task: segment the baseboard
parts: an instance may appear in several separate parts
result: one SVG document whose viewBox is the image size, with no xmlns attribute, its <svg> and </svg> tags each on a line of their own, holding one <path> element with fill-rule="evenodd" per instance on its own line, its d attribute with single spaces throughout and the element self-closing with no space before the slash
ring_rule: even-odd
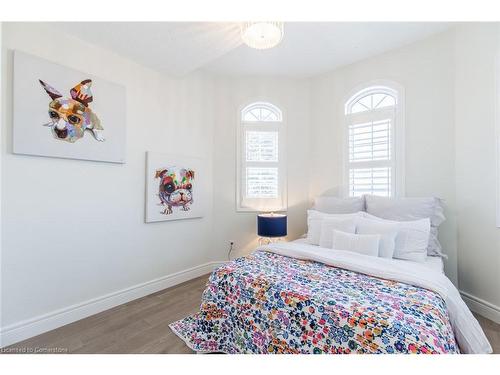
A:
<svg viewBox="0 0 500 375">
<path fill-rule="evenodd" d="M 483 300 L 464 291 L 459 291 L 465 303 L 467 304 L 471 311 L 475 312 L 480 315 L 493 321 L 498 324 L 500 324 L 500 307 Z"/>
<path fill-rule="evenodd" d="M 146 282 L 102 296 L 77 304 L 0 328 L 0 348 L 4 347 L 65 325 L 133 300 L 176 285 L 211 272 L 217 266 L 225 262 L 222 261 L 218 262 L 210 262 Z"/>
</svg>

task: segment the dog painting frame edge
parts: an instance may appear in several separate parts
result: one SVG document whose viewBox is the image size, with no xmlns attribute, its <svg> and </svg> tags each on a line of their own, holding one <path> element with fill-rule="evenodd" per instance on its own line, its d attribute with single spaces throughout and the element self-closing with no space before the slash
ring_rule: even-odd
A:
<svg viewBox="0 0 500 375">
<path fill-rule="evenodd" d="M 11 122 L 12 129 L 11 138 L 11 153 L 18 155 L 26 155 L 30 156 L 78 160 L 117 164 L 125 164 L 127 153 L 127 115 L 125 110 L 119 112 L 108 109 L 113 107 L 110 103 L 119 103 L 114 107 L 127 108 L 127 91 L 126 86 L 118 82 L 62 64 L 56 61 L 17 49 L 7 51 L 13 73 L 11 81 L 12 98 L 11 109 L 12 113 Z M 66 80 L 77 74 L 79 79 L 74 80 L 72 86 L 57 87 L 66 97 L 71 89 L 75 89 L 74 85 L 82 84 L 84 80 L 90 79 L 95 84 L 92 90 L 97 92 L 96 98 L 98 106 L 106 108 L 105 117 L 113 119 L 112 126 L 109 120 L 104 123 L 108 136 L 105 142 L 93 142 L 108 145 L 106 149 L 97 150 L 95 145 L 88 145 L 93 143 L 78 146 L 79 150 L 70 150 L 67 145 L 59 147 L 56 142 L 53 148 L 47 144 L 34 147 L 30 146 L 30 141 L 19 141 L 26 133 L 26 127 L 18 125 L 26 122 L 31 128 L 40 125 L 41 131 L 49 131 L 47 121 L 41 124 L 30 117 L 20 113 L 25 106 L 20 104 L 25 93 L 20 87 L 26 88 L 26 81 L 34 85 L 36 93 L 47 99 L 44 103 L 51 102 L 47 94 L 51 95 L 40 81 L 47 65 L 61 72 L 62 80 Z M 28 59 L 41 63 L 42 67 L 33 74 L 36 78 L 37 84 L 29 76 L 23 84 L 19 84 L 18 80 L 23 78 L 19 66 L 19 60 Z M 42 111 L 36 110 L 37 115 L 43 112 L 47 116 L 47 105 L 45 104 Z M 46 140 L 47 133 L 39 138 Z M 92 138 L 92 134 L 87 134 L 86 137 Z M 75 144 L 83 143 L 80 141 Z"/>
<path fill-rule="evenodd" d="M 205 214 L 206 204 L 206 181 L 205 170 L 206 166 L 203 158 L 170 153 L 166 153 L 151 151 L 146 151 L 146 162 L 145 175 L 146 179 L 145 190 L 145 202 L 144 223 L 150 223 L 203 218 Z M 184 185 L 191 183 L 194 185 L 193 191 L 188 194 L 193 194 L 190 200 L 188 210 L 184 210 L 181 204 L 170 207 L 170 212 L 168 212 L 168 206 L 159 195 L 160 184 L 162 176 L 160 178 L 161 169 L 166 169 L 170 166 L 178 169 L 192 169 L 193 175 L 188 172 L 184 178 Z M 175 191 L 182 190 L 187 186 L 181 186 L 175 183 Z"/>
</svg>

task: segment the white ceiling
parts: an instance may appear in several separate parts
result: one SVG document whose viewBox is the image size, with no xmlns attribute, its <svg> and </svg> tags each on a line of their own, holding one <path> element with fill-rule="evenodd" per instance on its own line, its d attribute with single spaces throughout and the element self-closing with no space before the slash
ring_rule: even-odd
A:
<svg viewBox="0 0 500 375">
<path fill-rule="evenodd" d="M 50 25 L 86 41 L 108 48 L 143 65 L 173 76 L 182 76 L 198 69 L 225 75 L 271 75 L 297 77 L 307 77 L 322 73 L 413 42 L 443 31 L 452 26 L 452 23 L 392 23 L 388 22 L 372 23 L 285 23 L 284 38 L 281 44 L 272 49 L 262 51 L 252 49 L 241 43 L 239 23 L 179 22 L 109 22 L 101 23 L 80 22 L 76 23 L 54 23 Z"/>
</svg>

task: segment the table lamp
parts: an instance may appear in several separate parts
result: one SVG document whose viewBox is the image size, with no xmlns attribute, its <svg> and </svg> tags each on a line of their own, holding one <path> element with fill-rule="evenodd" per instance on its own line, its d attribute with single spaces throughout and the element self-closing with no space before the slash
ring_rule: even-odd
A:
<svg viewBox="0 0 500 375">
<path fill-rule="evenodd" d="M 269 243 L 274 242 L 280 238 L 287 236 L 287 215 L 283 214 L 267 213 L 257 215 L 257 233 L 259 237 L 259 243 L 260 245 Z"/>
</svg>

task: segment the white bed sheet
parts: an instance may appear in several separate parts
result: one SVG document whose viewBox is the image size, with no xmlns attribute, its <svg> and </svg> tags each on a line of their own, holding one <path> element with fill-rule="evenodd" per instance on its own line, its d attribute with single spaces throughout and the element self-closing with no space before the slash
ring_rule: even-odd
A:
<svg viewBox="0 0 500 375">
<path fill-rule="evenodd" d="M 425 266 L 437 272 L 444 273 L 444 265 L 443 260 L 441 257 L 433 256 L 427 256 L 425 262 L 423 263 L 418 263 Z M 305 244 L 309 244 L 308 240 L 305 238 L 300 238 L 290 242 L 293 242 Z M 391 260 L 397 263 L 401 262 L 404 263 L 415 263 L 407 260 L 393 259 Z M 313 245 L 311 246 L 315 246 L 317 245 Z"/>
</svg>

